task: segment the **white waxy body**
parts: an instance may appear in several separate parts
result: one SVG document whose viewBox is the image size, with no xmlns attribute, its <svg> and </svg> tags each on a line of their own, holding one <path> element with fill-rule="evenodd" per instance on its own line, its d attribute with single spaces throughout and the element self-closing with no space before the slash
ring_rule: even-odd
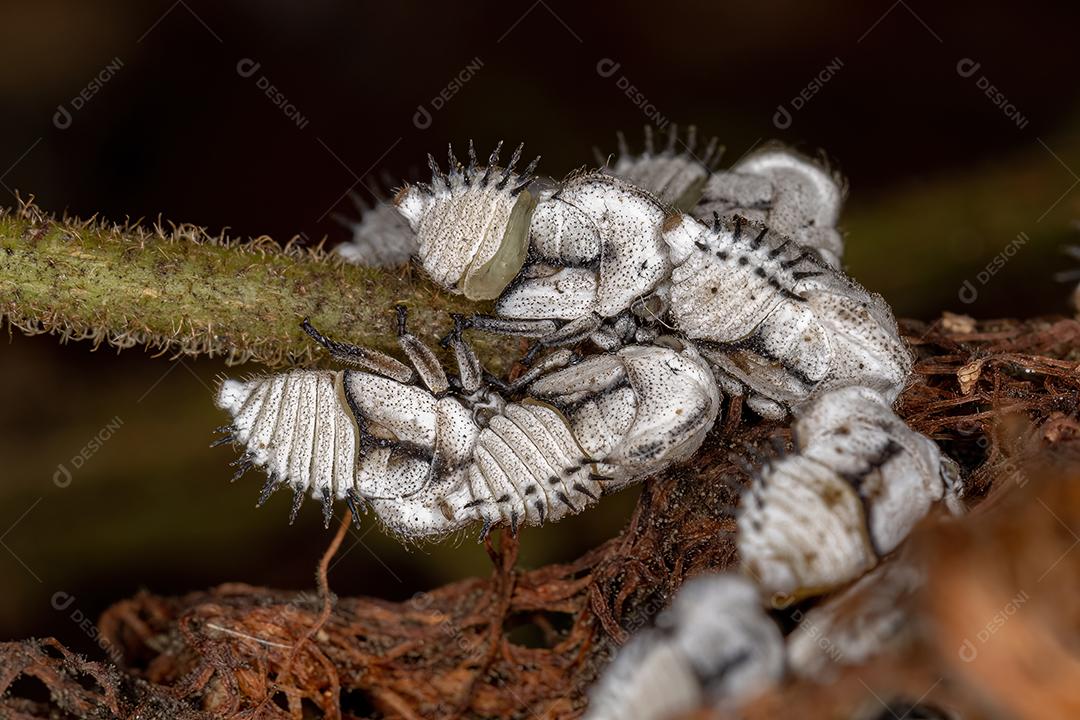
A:
<svg viewBox="0 0 1080 720">
<path fill-rule="evenodd" d="M 750 154 L 735 164 L 730 170 L 713 174 L 705 185 L 701 199 L 690 213 L 707 222 L 715 211 L 725 217 L 740 215 L 750 220 L 764 223 L 777 233 L 788 236 L 803 246 L 815 248 L 826 262 L 833 267 L 839 267 L 843 251 L 843 239 L 836 227 L 845 194 L 844 182 L 819 163 L 784 147 L 771 147 Z"/>
<path fill-rule="evenodd" d="M 767 689 L 780 678 L 784 670 L 784 646 L 779 629 L 762 609 L 756 588 L 744 578 L 731 574 L 704 575 L 690 580 L 678 591 L 670 608 L 658 615 L 656 627 L 639 632 L 622 648 L 592 690 L 585 720 L 664 720 L 706 707 L 731 710 Z"/>
<path fill-rule="evenodd" d="M 700 149 L 697 145 L 697 135 L 695 126 L 689 126 L 685 141 L 681 139 L 676 124 L 670 124 L 666 146 L 658 152 L 654 147 L 652 130 L 650 126 L 645 127 L 645 149 L 640 153 L 631 153 L 623 136 L 619 133 L 619 153 L 613 166 L 608 169 L 606 159 L 600 158 L 605 171 L 653 194 L 665 205 L 681 210 L 689 210 L 698 202 L 703 188 L 723 150 L 719 148 L 715 136 Z"/>
<path fill-rule="evenodd" d="M 431 158 L 433 183 L 405 186 L 393 202 L 417 236 L 418 256 L 422 266 L 434 282 L 450 290 L 463 293 L 471 299 L 494 299 L 519 271 L 526 256 L 529 221 L 536 201 L 525 188 L 530 182 L 529 174 L 535 163 L 521 177 L 512 170 L 520 154 L 520 146 L 507 169 L 494 169 L 500 147 L 493 152 L 487 168 L 477 168 L 471 143 L 468 168 L 461 168 L 451 150 L 448 174 L 444 176 Z"/>
<path fill-rule="evenodd" d="M 806 612 L 800 623 L 787 637 L 788 666 L 795 675 L 823 683 L 832 682 L 843 665 L 859 666 L 884 652 L 894 650 L 912 630 L 911 602 L 914 594 L 924 585 L 926 578 L 923 569 L 898 559 L 879 566 L 841 592 Z"/>
<path fill-rule="evenodd" d="M 858 384 L 878 390 L 891 402 L 904 386 L 912 361 L 897 331 L 894 319 L 884 301 L 818 259 L 817 254 L 755 223 L 724 221 L 706 225 L 686 215 L 669 219 L 663 235 L 675 266 L 671 276 L 670 299 L 673 321 L 689 339 L 701 342 L 703 352 L 721 371 L 751 391 L 751 407 L 767 416 L 778 418 L 820 393 L 839 386 Z"/>
<path fill-rule="evenodd" d="M 370 267 L 394 268 L 407 264 L 418 249 L 416 234 L 393 204 L 380 201 L 372 207 L 364 209 L 359 220 L 347 223 L 352 235 L 350 240 L 335 247 L 334 251 L 347 262 Z"/>
<path fill-rule="evenodd" d="M 489 525 L 535 525 L 573 514 L 596 502 L 603 493 L 620 488 L 695 452 L 719 412 L 719 397 L 707 366 L 691 346 L 680 352 L 666 347 L 627 346 L 616 353 L 592 356 L 579 364 L 541 377 L 523 401 L 507 403 L 487 389 L 467 398 L 450 394 L 439 398 L 423 388 L 360 370 L 328 371 L 300 370 L 243 381 L 226 380 L 219 390 L 218 405 L 233 414 L 232 439 L 246 447 L 245 457 L 273 478 L 268 490 L 283 484 L 325 500 L 343 498 L 370 504 L 382 522 L 401 536 L 413 537 L 440 536 L 479 521 Z"/>
<path fill-rule="evenodd" d="M 574 319 L 592 311 L 601 317 L 612 317 L 630 307 L 634 300 L 647 294 L 666 278 L 671 269 L 659 230 L 665 215 L 664 206 L 648 193 L 617 178 L 600 173 L 591 173 L 570 179 L 556 191 L 541 199 L 533 216 L 530 231 L 530 246 L 535 255 L 555 268 L 566 265 L 591 265 L 596 273 L 595 294 L 590 298 L 582 295 L 576 305 L 559 315 L 554 315 L 543 297 L 551 291 L 539 292 L 535 285 L 548 282 L 523 277 L 509 287 L 496 304 L 496 312 L 503 317 L 518 319 Z"/>
<path fill-rule="evenodd" d="M 753 153 L 726 172 L 710 174 L 714 145 L 707 148 L 708 161 L 697 160 L 691 151 L 676 153 L 677 133 L 671 131 L 668 148 L 655 154 L 649 135 L 642 155 L 621 154 L 613 169 L 576 175 L 538 192 L 538 205 L 519 213 L 520 222 L 508 219 L 510 192 L 492 190 L 471 173 L 455 171 L 441 181 L 437 167 L 431 188 L 410 188 L 398 198 L 398 208 L 421 234 L 419 257 L 436 282 L 474 298 L 496 297 L 495 316 L 475 326 L 490 332 L 529 334 L 545 346 L 574 344 L 586 338 L 607 351 L 627 342 L 648 342 L 670 325 L 702 344 L 702 351 L 717 370 L 717 382 L 727 391 L 746 394 L 751 409 L 776 420 L 822 391 L 849 384 L 863 384 L 894 398 L 903 387 L 912 363 L 886 304 L 837 270 L 842 243 L 835 226 L 844 195 L 844 184 L 821 165 L 790 150 L 774 147 Z M 692 206 L 689 215 L 671 215 L 671 195 Z M 694 218 L 716 212 L 729 219 L 710 228 Z M 525 267 L 521 233 L 526 232 L 530 261 Z M 770 227 L 764 243 L 750 227 Z M 733 237 L 733 229 L 747 225 L 747 237 Z M 498 247 L 499 261 L 489 260 L 489 249 Z M 633 324 L 623 332 L 614 325 L 629 320 Z"/>
<path fill-rule="evenodd" d="M 825 393 L 806 409 L 795 424 L 798 453 L 767 465 L 744 494 L 739 518 L 738 546 L 743 566 L 765 592 L 797 597 L 818 594 L 858 578 L 899 545 L 936 502 L 948 498 L 953 461 L 943 457 L 934 442 L 907 427 L 881 395 L 869 389 L 852 386 Z"/>
<path fill-rule="evenodd" d="M 234 440 L 244 446 L 254 465 L 267 468 L 268 473 L 289 483 L 295 474 L 314 496 L 321 496 L 325 490 L 338 499 L 344 499 L 348 490 L 353 487 L 358 447 L 355 420 L 342 401 L 341 373 L 329 371 L 295 371 L 245 381 L 226 379 L 219 387 L 217 405 L 233 416 Z M 296 442 L 299 436 L 308 436 L 309 442 Z"/>
</svg>

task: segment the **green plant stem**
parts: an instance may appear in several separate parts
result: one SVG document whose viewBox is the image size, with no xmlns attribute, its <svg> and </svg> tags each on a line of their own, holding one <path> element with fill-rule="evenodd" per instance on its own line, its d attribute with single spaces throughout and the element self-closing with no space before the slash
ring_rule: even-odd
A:
<svg viewBox="0 0 1080 720">
<path fill-rule="evenodd" d="M 142 346 L 181 356 L 205 355 L 225 358 L 230 363 L 255 361 L 271 367 L 307 362 L 326 355 L 298 326 L 305 317 L 324 334 L 339 340 L 385 350 L 397 348 L 392 322 L 394 304 L 403 303 L 410 309 L 410 330 L 431 343 L 452 327 L 448 312 L 479 312 L 485 308 L 441 290 L 412 270 L 387 271 L 346 264 L 320 248 L 308 249 L 291 243 L 281 246 L 265 237 L 246 242 L 211 237 L 198 227 L 178 226 L 149 228 L 47 216 L 30 203 L 15 209 L 0 210 L 0 313 L 13 325 L 29 333 L 47 332 L 122 347 Z M 477 349 L 496 368 L 505 367 L 509 340 L 476 334 Z"/>
</svg>

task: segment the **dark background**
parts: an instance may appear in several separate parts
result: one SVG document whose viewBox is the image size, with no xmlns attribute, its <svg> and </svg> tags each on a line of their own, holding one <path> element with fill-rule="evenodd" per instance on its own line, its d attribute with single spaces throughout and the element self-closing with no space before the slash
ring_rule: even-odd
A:
<svg viewBox="0 0 1080 720">
<path fill-rule="evenodd" d="M 945 309 L 984 317 L 1068 312 L 1069 288 L 1051 281 L 1080 210 L 1080 135 L 1075 43 L 1080 10 L 1075 3 L 1027 3 L 962 8 L 927 2 L 766 2 L 641 4 L 348 2 L 168 2 L 44 0 L 5 4 L 0 24 L 0 204 L 31 193 L 45 210 L 117 220 L 164 217 L 238 235 L 343 239 L 348 234 L 331 216 L 354 214 L 346 191 L 364 193 L 380 170 L 397 179 L 424 165 L 424 154 L 473 137 L 484 151 L 500 137 L 543 155 L 542 171 L 558 176 L 592 160 L 592 145 L 612 151 L 617 128 L 639 143 L 646 113 L 619 88 L 631 83 L 662 118 L 720 136 L 731 162 L 763 140 L 775 137 L 811 152 L 824 147 L 853 189 L 844 216 L 850 273 L 888 298 L 899 315 L 932 318 Z M 209 387 L 223 366 L 207 361 L 174 362 L 136 350 L 115 351 L 15 333 L 0 351 L 0 639 L 48 634 L 90 651 L 94 643 L 77 621 L 142 588 L 171 595 L 232 580 L 302 590 L 313 586 L 314 565 L 330 539 L 314 503 L 306 505 L 297 526 L 287 528 L 284 494 L 256 513 L 252 508 L 261 477 L 228 485 L 230 450 L 207 450 L 210 429 L 224 421 L 211 404 Z M 407 549 L 371 525 L 350 536 L 330 578 L 336 592 L 402 598 L 447 581 L 489 571 L 488 559 L 473 540 Z M 633 491 L 575 519 L 524 534 L 523 565 L 570 558 L 617 532 L 633 509 Z M 53 481 L 57 470 L 104 433 L 110 435 L 62 487 Z M 263 76 L 295 107 L 293 120 L 258 88 Z M 1024 120 L 1020 123 L 979 89 L 993 83 Z M 1008 248 L 1003 269 L 983 283 L 977 274 Z M 440 110 L 431 101 L 460 76 L 467 79 Z M 799 110 L 792 100 L 821 76 L 827 79 Z M 98 77 L 107 78 L 85 103 L 73 100 Z M 620 64 L 611 78 L 596 72 L 603 58 Z M 260 63 L 251 78 L 236 71 L 244 58 Z M 978 292 L 974 304 L 959 299 L 966 279 Z M 965 57 L 980 64 L 969 78 L 956 69 Z M 773 124 L 780 104 L 791 113 L 790 126 Z M 423 129 L 412 121 L 422 104 L 431 114 Z"/>
</svg>

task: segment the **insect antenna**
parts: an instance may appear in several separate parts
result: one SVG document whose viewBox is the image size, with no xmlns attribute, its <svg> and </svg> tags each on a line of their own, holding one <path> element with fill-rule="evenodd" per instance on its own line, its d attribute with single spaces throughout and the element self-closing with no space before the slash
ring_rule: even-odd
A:
<svg viewBox="0 0 1080 720">
<path fill-rule="evenodd" d="M 688 126 L 687 133 L 687 139 L 685 145 L 687 153 L 693 157 L 697 142 L 697 126 L 692 124 Z"/>
<path fill-rule="evenodd" d="M 585 486 L 579 482 L 575 482 L 572 486 L 572 489 L 579 493 L 584 495 L 591 499 L 594 503 L 598 501 L 598 497 L 590 490 Z"/>
<path fill-rule="evenodd" d="M 534 181 L 535 177 L 533 174 L 542 156 L 539 155 L 534 158 L 524 170 L 522 174 L 522 179 L 511 191 L 511 196 L 516 196 L 530 184 Z"/>
<path fill-rule="evenodd" d="M 454 153 L 452 146 L 452 143 L 448 143 L 448 162 L 449 174 L 452 176 L 461 172 L 461 164 Z"/>
<path fill-rule="evenodd" d="M 361 509 L 366 516 L 367 512 L 367 506 L 363 499 L 354 488 L 349 488 L 346 492 L 345 500 L 351 513 L 354 525 L 358 530 L 361 526 L 359 512 Z"/>
<path fill-rule="evenodd" d="M 239 458 L 231 463 L 230 466 L 236 466 L 237 468 L 230 481 L 231 482 L 235 482 L 247 472 L 254 464 L 254 456 L 250 453 L 246 453 Z"/>
<path fill-rule="evenodd" d="M 710 140 L 706 146 L 702 161 L 707 171 L 711 174 L 716 169 L 716 165 L 720 160 L 724 152 L 724 147 L 720 146 L 718 138 L 714 136 Z"/>
<path fill-rule="evenodd" d="M 558 491 L 556 495 L 559 501 L 568 507 L 573 513 L 577 513 L 578 509 L 572 504 L 566 494 L 562 491 Z"/>
<path fill-rule="evenodd" d="M 1056 282 L 1072 282 L 1080 280 L 1080 268 L 1076 268 L 1069 270 L 1061 271 L 1054 274 L 1053 277 Z M 1066 245 L 1061 248 L 1061 252 L 1066 255 L 1075 260 L 1080 260 L 1080 246 L 1076 245 Z"/>
<path fill-rule="evenodd" d="M 599 168 L 603 169 L 608 167 L 611 159 L 611 155 L 605 156 L 598 146 L 593 145 L 592 150 L 595 160 Z"/>
<path fill-rule="evenodd" d="M 224 433 L 223 437 L 217 439 L 212 442 L 209 447 L 214 448 L 226 444 L 234 442 L 236 440 L 235 435 L 237 428 L 232 425 L 216 427 L 213 433 Z"/>
<path fill-rule="evenodd" d="M 671 123 L 669 127 L 667 145 L 665 148 L 664 153 L 673 155 L 675 152 L 675 147 L 677 139 L 677 124 Z M 696 135 L 696 128 L 694 132 Z"/>
</svg>

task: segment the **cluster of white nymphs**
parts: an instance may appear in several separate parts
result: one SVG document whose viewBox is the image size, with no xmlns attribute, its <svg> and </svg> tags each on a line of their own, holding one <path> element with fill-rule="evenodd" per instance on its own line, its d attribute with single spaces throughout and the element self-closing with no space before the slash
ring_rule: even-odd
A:
<svg viewBox="0 0 1080 720">
<path fill-rule="evenodd" d="M 670 323 L 697 345 L 713 365 L 720 386 L 730 394 L 733 377 L 748 391 L 750 406 L 767 417 L 794 411 L 796 452 L 764 465 L 741 498 L 737 539 L 743 575 L 724 574 L 690 581 L 652 629 L 634 637 L 599 681 L 587 717 L 666 718 L 705 706 L 732 708 L 790 673 L 824 680 L 836 663 L 864 661 L 895 639 L 905 618 L 897 602 L 922 582 L 916 570 L 893 561 L 874 569 L 940 500 L 953 512 L 961 512 L 957 468 L 930 439 L 911 430 L 891 408 L 912 367 L 887 305 L 829 267 L 838 266 L 843 247 L 834 227 L 843 190 L 821 167 L 815 174 L 798 155 L 772 149 L 706 181 L 703 197 L 719 213 L 708 225 L 690 215 L 669 215 L 662 230 L 673 270 L 667 287 Z M 780 632 L 765 611 L 841 588 L 856 583 L 810 611 L 782 644 L 765 637 Z M 694 669 L 709 666 L 754 674 L 737 686 L 725 685 Z M 740 603 L 701 587 L 736 588 L 741 582 L 752 588 L 750 601 Z M 734 658 L 731 649 L 743 648 L 748 628 L 756 628 L 762 646 Z M 697 655 L 680 648 L 680 638 L 706 636 Z M 770 666 L 759 661 L 779 644 L 784 659 Z M 725 219 L 718 215 L 733 206 L 742 207 L 738 217 Z M 712 627 L 700 618 L 726 618 Z"/>
<path fill-rule="evenodd" d="M 399 311 L 398 337 L 408 365 L 387 355 L 327 339 L 305 323 L 308 333 L 350 369 L 294 372 L 222 383 L 217 402 L 234 417 L 223 438 L 245 446 L 238 475 L 252 465 L 268 470 L 262 501 L 279 486 L 294 489 L 293 515 L 307 492 L 321 500 L 329 523 L 334 498 L 346 499 L 354 513 L 369 506 L 388 527 L 406 537 L 439 536 L 471 525 L 518 527 L 552 521 L 583 509 L 607 493 L 665 468 L 693 454 L 720 414 L 721 394 L 745 397 L 750 408 L 768 419 L 795 415 L 796 452 L 765 465 L 742 497 L 738 538 L 743 574 L 708 577 L 689 584 L 653 629 L 632 642 L 594 693 L 593 717 L 656 717 L 698 705 L 734 706 L 803 662 L 786 657 L 781 633 L 764 608 L 777 598 L 800 599 L 836 590 L 874 568 L 939 500 L 958 510 L 955 467 L 928 438 L 911 431 L 891 409 L 913 366 L 888 305 L 839 270 L 843 247 L 836 226 L 846 187 L 826 166 L 784 148 L 769 145 L 719 172 L 715 141 L 697 158 L 693 136 L 682 144 L 674 129 L 664 150 L 647 149 L 557 182 L 532 178 L 536 160 L 519 175 L 520 145 L 505 169 L 498 166 L 499 146 L 481 166 L 470 143 L 465 167 L 450 150 L 446 173 L 429 156 L 433 182 L 402 187 L 393 202 L 405 224 L 388 218 L 389 204 L 370 210 L 341 256 L 374 265 L 411 252 L 430 278 L 448 291 L 494 302 L 494 315 L 459 319 L 443 343 L 457 359 L 457 375 L 448 375 L 433 352 L 405 329 L 404 309 Z M 535 339 L 526 373 L 512 384 L 487 376 L 461 334 L 465 328 Z"/>
<path fill-rule="evenodd" d="M 955 463 L 943 456 L 931 440 L 907 427 L 878 393 L 867 388 L 852 386 L 825 393 L 800 415 L 794 427 L 797 451 L 766 465 L 742 497 L 737 542 L 744 573 L 709 576 L 717 588 L 744 582 L 752 589 L 753 603 L 722 603 L 719 595 L 711 597 L 698 590 L 707 580 L 690 581 L 677 595 L 669 612 L 684 617 L 716 615 L 723 618 L 694 662 L 734 668 L 731 648 L 741 648 L 748 628 L 770 625 L 779 638 L 779 631 L 764 607 L 784 608 L 809 596 L 826 593 L 858 580 L 855 584 L 804 615 L 786 640 L 786 660 L 772 673 L 754 662 L 759 656 L 746 653 L 744 671 L 755 670 L 754 681 L 735 687 L 718 685 L 687 670 L 680 674 L 673 670 L 671 641 L 658 642 L 652 633 L 631 641 L 601 679 L 589 717 L 632 717 L 650 720 L 679 716 L 668 708 L 736 705 L 781 679 L 784 669 L 801 676 L 825 680 L 837 664 L 861 662 L 885 649 L 901 631 L 906 617 L 897 600 L 915 590 L 922 581 L 917 569 L 892 561 L 866 574 L 900 545 L 915 524 L 940 500 L 953 512 L 960 512 Z M 654 686 L 628 668 L 665 667 L 666 681 Z M 696 637 L 708 625 L 687 623 L 681 632 Z M 653 689 L 651 707 L 638 694 Z M 760 653 L 772 652 L 772 640 L 764 640 Z"/>
<path fill-rule="evenodd" d="M 509 401 L 483 377 L 479 361 L 461 335 L 461 322 L 447 340 L 457 359 L 458 375 L 447 376 L 432 350 L 406 330 L 404 308 L 400 308 L 398 328 L 400 345 L 412 368 L 384 354 L 326 339 L 308 324 L 304 328 L 339 360 L 359 367 L 336 371 L 302 370 L 222 383 L 216 402 L 234 418 L 221 441 L 244 445 L 237 477 L 253 465 L 269 473 L 259 504 L 280 486 L 294 491 L 293 519 L 306 493 L 323 502 L 325 523 L 329 524 L 334 499 L 346 500 L 354 515 L 369 506 L 386 526 L 405 538 L 440 536 L 479 522 L 483 527 L 536 525 L 584 510 L 605 494 L 690 455 L 698 448 L 719 412 L 720 398 L 710 371 L 693 346 L 631 345 L 557 369 L 571 360 L 569 350 L 557 354 L 513 386 L 503 386 L 508 396 L 523 396 L 522 401 Z"/>
<path fill-rule="evenodd" d="M 747 395 L 751 409 L 775 419 L 833 387 L 856 384 L 878 389 L 891 401 L 901 389 L 912 363 L 887 305 L 838 270 L 842 244 L 836 227 L 845 185 L 819 163 L 787 150 L 770 146 L 751 154 L 727 171 L 714 171 L 715 143 L 708 145 L 703 160 L 693 156 L 693 138 L 684 152 L 675 152 L 676 133 L 660 153 L 648 146 L 642 155 L 622 154 L 614 164 L 594 172 L 577 173 L 560 182 L 535 181 L 512 172 L 521 147 L 506 170 L 493 169 L 498 150 L 481 168 L 470 144 L 468 166 L 462 168 L 452 153 L 446 174 L 432 160 L 433 182 L 406 186 L 394 200 L 416 234 L 417 258 L 430 278 L 448 290 L 479 299 L 495 299 L 495 316 L 474 318 L 475 329 L 537 338 L 537 348 L 574 345 L 587 339 L 606 351 L 626 343 L 649 342 L 668 330 L 699 345 L 726 393 Z"/>
</svg>

